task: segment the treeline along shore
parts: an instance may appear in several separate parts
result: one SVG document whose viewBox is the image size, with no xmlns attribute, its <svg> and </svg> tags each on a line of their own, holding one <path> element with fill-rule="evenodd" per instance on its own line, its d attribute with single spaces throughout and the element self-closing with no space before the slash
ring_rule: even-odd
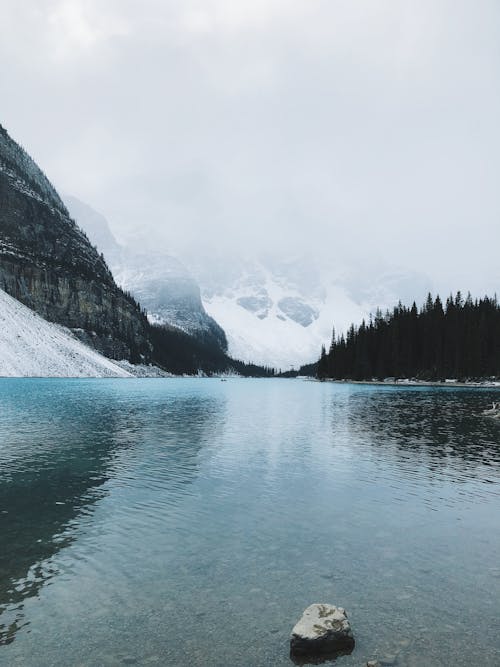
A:
<svg viewBox="0 0 500 667">
<path fill-rule="evenodd" d="M 328 352 L 323 346 L 316 368 L 317 377 L 321 379 L 354 380 L 382 380 L 386 378 L 410 378 L 429 381 L 443 381 L 448 378 L 467 381 L 483 378 L 500 378 L 500 307 L 496 296 L 473 300 L 470 294 L 464 299 L 459 291 L 455 297 L 450 296 L 444 304 L 439 296 L 433 297 L 429 294 L 424 305 L 419 309 L 414 302 L 410 308 L 399 303 L 391 312 L 383 313 L 379 311 L 368 322 L 364 321 L 357 328 L 352 324 L 346 335 L 333 336 Z"/>
</svg>

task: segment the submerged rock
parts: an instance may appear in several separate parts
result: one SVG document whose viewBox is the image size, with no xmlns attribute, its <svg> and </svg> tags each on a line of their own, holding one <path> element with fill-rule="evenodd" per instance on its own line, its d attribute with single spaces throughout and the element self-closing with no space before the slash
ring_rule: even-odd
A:
<svg viewBox="0 0 500 667">
<path fill-rule="evenodd" d="M 302 658 L 322 656 L 331 656 L 337 653 L 351 652 L 354 646 L 354 640 L 350 623 L 343 608 L 327 604 L 312 604 L 304 611 L 302 616 L 292 630 L 291 641 L 291 658 Z"/>
</svg>

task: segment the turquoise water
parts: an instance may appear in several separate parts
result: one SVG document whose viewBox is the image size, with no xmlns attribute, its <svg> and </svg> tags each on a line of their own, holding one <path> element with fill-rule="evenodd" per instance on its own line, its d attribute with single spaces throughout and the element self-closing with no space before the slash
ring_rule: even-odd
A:
<svg viewBox="0 0 500 667">
<path fill-rule="evenodd" d="M 375 657 L 401 666 L 500 666 L 500 422 L 477 415 L 498 393 L 483 390 L 362 386 L 287 380 L 146 379 L 142 380 L 0 380 L 0 665 L 49 666 L 165 665 L 182 666 L 289 666 L 288 641 L 291 628 L 306 606 L 314 601 L 338 604 L 347 608 L 357 642 L 354 652 L 335 661 L 339 667 L 357 665 Z"/>
</svg>

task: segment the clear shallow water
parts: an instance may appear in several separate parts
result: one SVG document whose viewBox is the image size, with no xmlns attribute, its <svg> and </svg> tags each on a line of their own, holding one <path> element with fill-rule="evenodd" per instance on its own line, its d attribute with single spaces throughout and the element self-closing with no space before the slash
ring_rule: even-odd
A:
<svg viewBox="0 0 500 667">
<path fill-rule="evenodd" d="M 288 632 L 308 603 L 333 602 L 348 609 L 357 643 L 352 655 L 338 658 L 336 666 L 363 665 L 367 659 L 396 657 L 395 664 L 405 666 L 500 665 L 500 422 L 475 415 L 499 394 L 485 390 L 383 387 L 276 380 L 0 380 L 0 665 L 47 666 L 167 665 L 180 666 L 288 666 Z"/>
</svg>

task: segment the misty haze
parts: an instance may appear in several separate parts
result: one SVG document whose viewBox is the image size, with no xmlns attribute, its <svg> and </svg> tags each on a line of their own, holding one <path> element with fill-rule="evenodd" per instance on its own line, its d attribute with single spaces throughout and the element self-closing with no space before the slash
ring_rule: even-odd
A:
<svg viewBox="0 0 500 667">
<path fill-rule="evenodd" d="M 272 667 L 329 663 L 338 667 L 499 666 L 500 660 L 499 480 L 500 476 L 500 221 L 500 5 L 496 1 L 330 0 L 2 0 L 0 10 L 0 667 L 102 667 L 128 665 L 187 667 Z"/>
</svg>

